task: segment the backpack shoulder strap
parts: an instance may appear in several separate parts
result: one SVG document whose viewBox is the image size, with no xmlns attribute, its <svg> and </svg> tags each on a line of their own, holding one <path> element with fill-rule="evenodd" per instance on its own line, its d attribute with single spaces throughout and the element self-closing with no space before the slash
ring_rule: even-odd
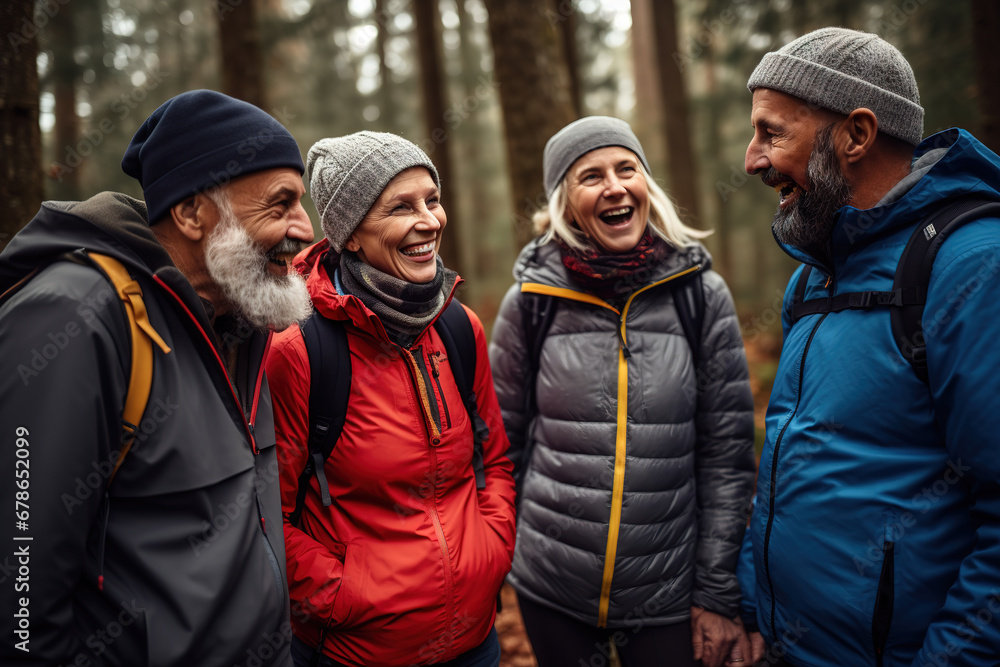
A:
<svg viewBox="0 0 1000 667">
<path fill-rule="evenodd" d="M 523 393 L 525 414 L 530 418 L 537 409 L 535 392 L 537 375 L 539 370 L 541 350 L 549 329 L 554 319 L 559 300 L 550 295 L 522 291 L 520 294 L 519 307 L 521 311 L 522 327 L 527 360 L 527 370 Z"/>
<path fill-rule="evenodd" d="M 804 297 L 813 266 L 809 264 L 803 264 L 803 267 L 795 286 L 791 303 L 789 308 L 791 323 L 794 324 L 797 320 L 801 318 L 800 307 L 804 301 Z"/>
<path fill-rule="evenodd" d="M 131 346 L 131 361 L 129 383 L 122 418 L 123 434 L 117 459 L 108 481 L 109 487 L 123 463 L 136 437 L 141 419 L 146 407 L 151 389 L 153 370 L 153 347 L 154 343 L 167 355 L 171 350 L 152 326 L 149 320 L 142 297 L 142 289 L 120 261 L 110 256 L 92 252 L 86 254 L 109 279 L 124 307 L 129 323 Z"/>
<path fill-rule="evenodd" d="M 473 427 L 473 467 L 478 490 L 485 488 L 485 476 L 483 446 L 489 435 L 489 429 L 479 414 L 477 400 L 474 389 L 477 364 L 476 341 L 471 322 L 461 303 L 453 297 L 448 306 L 435 323 L 435 327 L 444 344 L 454 377 Z"/>
<path fill-rule="evenodd" d="M 941 246 L 952 232 L 968 222 L 985 217 L 1000 217 L 1000 202 L 970 197 L 950 202 L 942 206 L 924 220 L 914 231 L 905 247 L 898 263 L 893 286 L 895 290 L 912 292 L 915 298 L 909 303 L 905 303 L 891 311 L 891 321 L 893 333 L 901 353 L 909 362 L 920 379 L 926 384 L 928 379 L 926 348 L 922 325 L 922 317 L 934 261 Z"/>
<path fill-rule="evenodd" d="M 694 367 L 697 369 L 701 360 L 701 345 L 705 306 L 702 275 L 699 270 L 690 278 L 677 283 L 674 288 L 674 297 L 677 313 L 686 339 L 691 350 Z"/>
<path fill-rule="evenodd" d="M 324 317 L 316 312 L 301 326 L 310 366 L 308 457 L 305 466 L 299 477 L 295 505 L 287 520 L 293 525 L 297 525 L 304 507 L 305 494 L 308 490 L 310 476 L 316 477 L 321 498 L 324 506 L 330 506 L 332 502 L 325 473 L 324 465 L 341 434 L 346 417 L 352 377 L 350 349 L 344 324 Z"/>
</svg>

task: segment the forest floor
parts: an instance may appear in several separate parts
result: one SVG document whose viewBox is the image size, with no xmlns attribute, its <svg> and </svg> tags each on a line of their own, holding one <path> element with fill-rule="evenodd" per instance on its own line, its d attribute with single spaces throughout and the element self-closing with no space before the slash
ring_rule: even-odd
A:
<svg viewBox="0 0 1000 667">
<path fill-rule="evenodd" d="M 780 341 L 772 337 L 760 336 L 754 339 L 745 340 L 745 344 L 751 379 L 751 387 L 754 397 L 757 456 L 763 443 L 764 423 L 764 416 L 780 350 Z M 497 616 L 496 625 L 501 648 L 501 656 L 500 667 L 536 667 L 537 663 L 532 651 L 517 604 L 516 593 L 511 586 L 505 584 L 501 592 L 502 610 Z"/>
</svg>

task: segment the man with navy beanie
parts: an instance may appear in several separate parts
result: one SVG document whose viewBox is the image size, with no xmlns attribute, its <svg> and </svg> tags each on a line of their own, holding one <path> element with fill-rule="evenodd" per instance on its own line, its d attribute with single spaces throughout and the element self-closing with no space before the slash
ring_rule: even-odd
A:
<svg viewBox="0 0 1000 667">
<path fill-rule="evenodd" d="M 771 230 L 784 251 L 803 264 L 788 282 L 783 309 L 783 348 L 768 407 L 755 504 L 740 574 L 746 626 L 756 628 L 753 659 L 792 666 L 873 665 L 883 667 L 996 667 L 1000 659 L 1000 434 L 993 417 L 1000 413 L 1000 393 L 994 390 L 1000 371 L 1000 304 L 994 286 L 1000 258 L 1000 158 L 964 130 L 954 128 L 923 138 L 923 110 L 913 72 L 900 51 L 874 34 L 827 27 L 808 34 L 765 56 L 749 78 L 754 134 L 746 152 L 746 170 L 777 191 L 778 203 Z"/>
<path fill-rule="evenodd" d="M 146 201 L 106 192 L 82 202 L 48 202 L 0 255 L 0 427 L 9 444 L 0 449 L 0 504 L 20 513 L 6 522 L 7 561 L 0 559 L 0 665 L 113 665 L 290 666 L 289 609 L 271 401 L 262 363 L 272 333 L 306 319 L 312 310 L 303 280 L 291 268 L 291 259 L 314 235 L 301 203 L 303 163 L 296 141 L 278 121 L 254 106 L 213 91 L 198 90 L 166 100 L 138 129 L 122 160 L 122 169 L 141 184 Z"/>
</svg>

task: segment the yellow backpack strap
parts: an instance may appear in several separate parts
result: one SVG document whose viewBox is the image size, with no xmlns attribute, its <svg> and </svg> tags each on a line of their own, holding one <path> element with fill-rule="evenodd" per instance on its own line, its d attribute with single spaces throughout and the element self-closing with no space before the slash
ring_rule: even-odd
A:
<svg viewBox="0 0 1000 667">
<path fill-rule="evenodd" d="M 122 419 L 123 430 L 122 445 L 114 468 L 108 481 L 109 487 L 134 442 L 150 394 L 153 371 L 153 342 L 166 354 L 171 350 L 150 323 L 142 297 L 141 287 L 131 276 L 122 263 L 113 257 L 96 253 L 87 254 L 108 276 L 125 308 L 129 321 L 132 357 L 128 389 Z"/>
</svg>

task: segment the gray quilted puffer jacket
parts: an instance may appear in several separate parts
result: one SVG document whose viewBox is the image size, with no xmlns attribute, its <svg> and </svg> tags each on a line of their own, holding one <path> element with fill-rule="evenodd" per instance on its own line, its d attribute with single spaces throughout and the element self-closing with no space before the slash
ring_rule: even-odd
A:
<svg viewBox="0 0 1000 667">
<path fill-rule="evenodd" d="M 731 618 L 737 615 L 740 598 L 735 572 L 754 475 L 752 398 L 740 329 L 730 294 L 721 276 L 710 270 L 711 258 L 700 243 L 669 252 L 659 266 L 648 268 L 620 314 L 608 304 L 582 292 L 569 278 L 555 243 L 539 245 L 537 238 L 523 250 L 513 270 L 516 282 L 504 298 L 493 331 L 490 354 L 497 393 L 511 446 L 510 455 L 522 479 L 515 553 L 510 581 L 519 594 L 594 626 L 615 628 L 670 624 L 687 620 L 692 604 Z M 522 290 L 556 295 L 557 310 L 542 346 L 536 383 L 537 415 L 525 415 L 524 388 L 528 365 L 522 318 Z M 671 281 L 689 269 L 701 271 L 704 297 L 703 337 L 697 371 L 674 305 Z"/>
</svg>

